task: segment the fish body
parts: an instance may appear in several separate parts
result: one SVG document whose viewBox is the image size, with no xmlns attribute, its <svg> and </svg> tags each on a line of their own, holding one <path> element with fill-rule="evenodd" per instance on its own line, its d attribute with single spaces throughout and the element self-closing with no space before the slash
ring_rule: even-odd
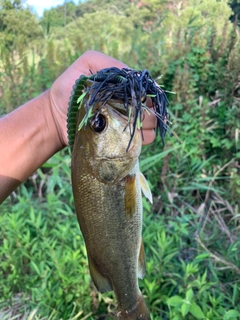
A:
<svg viewBox="0 0 240 320">
<path fill-rule="evenodd" d="M 72 182 L 75 205 L 79 223 L 84 237 L 88 256 L 90 274 L 97 288 L 101 292 L 113 290 L 116 296 L 119 310 L 117 317 L 123 320 L 150 320 L 150 315 L 138 286 L 138 277 L 143 278 L 145 271 L 145 258 L 141 235 L 142 225 L 142 212 L 141 189 L 146 197 L 151 201 L 151 192 L 145 179 L 139 170 L 138 159 L 141 151 L 142 139 L 142 122 L 144 118 L 144 112 L 154 113 L 157 119 L 157 129 L 164 144 L 164 137 L 167 126 L 168 113 L 166 107 L 168 101 L 164 92 L 151 77 L 148 70 L 135 70 L 126 68 L 120 69 L 113 67 L 111 68 L 103 69 L 89 76 L 82 75 L 76 82 L 70 97 L 67 124 L 69 145 L 72 152 Z M 148 108 L 145 102 L 148 96 L 152 103 L 152 108 Z"/>
<path fill-rule="evenodd" d="M 150 319 L 150 315 L 138 286 L 138 277 L 143 278 L 145 271 L 145 259 L 141 236 L 142 226 L 142 210 L 141 187 L 142 177 L 139 170 L 138 158 L 141 152 L 142 138 L 137 129 L 127 153 L 126 148 L 129 142 L 130 129 L 127 125 L 127 117 L 122 114 L 110 102 L 103 107 L 96 105 L 95 108 L 97 116 L 87 122 L 84 128 L 78 131 L 79 126 L 86 113 L 85 108 L 80 108 L 76 115 L 76 129 L 72 154 L 72 181 L 75 205 L 80 226 L 85 241 L 88 257 L 90 273 L 95 285 L 100 292 L 113 290 L 116 296 L 119 310 L 118 319 L 141 320 Z"/>
</svg>

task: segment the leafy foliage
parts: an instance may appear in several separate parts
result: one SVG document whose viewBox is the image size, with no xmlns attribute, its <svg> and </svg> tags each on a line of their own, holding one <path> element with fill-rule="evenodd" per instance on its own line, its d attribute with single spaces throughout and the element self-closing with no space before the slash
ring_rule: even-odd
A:
<svg viewBox="0 0 240 320">
<path fill-rule="evenodd" d="M 57 76 L 80 54 L 89 49 L 97 49 L 124 61 L 133 69 L 149 69 L 153 78 L 160 77 L 165 89 L 176 93 L 167 95 L 171 104 L 169 108 L 172 135 L 166 138 L 165 149 L 161 152 L 161 139 L 142 149 L 141 168 L 151 184 L 154 198 L 153 208 L 144 200 L 144 221 L 143 234 L 147 264 L 147 275 L 140 284 L 152 314 L 152 319 L 190 319 L 231 320 L 240 318 L 239 248 L 240 198 L 240 141 L 239 137 L 240 123 L 240 57 L 238 20 L 229 21 L 232 12 L 227 1 L 190 1 L 185 2 L 149 1 L 125 1 L 87 0 L 76 5 L 72 3 L 46 11 L 39 20 L 18 1 L 5 0 L 0 2 L 0 115 L 8 112 L 48 88 Z M 51 159 L 8 198 L 1 207 L 0 224 L 0 287 L 1 319 L 43 319 L 110 319 L 116 309 L 116 302 L 112 294 L 99 294 L 90 281 L 85 249 L 74 212 L 70 178 L 70 157 L 63 151 Z"/>
</svg>

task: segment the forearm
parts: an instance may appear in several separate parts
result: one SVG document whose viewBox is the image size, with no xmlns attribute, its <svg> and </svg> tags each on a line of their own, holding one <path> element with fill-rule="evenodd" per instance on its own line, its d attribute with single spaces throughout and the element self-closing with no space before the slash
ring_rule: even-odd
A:
<svg viewBox="0 0 240 320">
<path fill-rule="evenodd" d="M 0 119 L 0 204 L 19 184 L 25 180 L 38 168 L 55 153 L 66 146 L 68 142 L 66 126 L 67 109 L 70 95 L 73 85 L 80 75 L 94 73 L 101 69 L 115 66 L 119 68 L 127 67 L 121 62 L 96 51 L 88 51 L 81 56 L 61 75 L 56 80 L 53 84 L 50 90 L 45 92 L 35 99 L 27 103 L 6 116 Z M 153 129 L 156 127 L 156 118 L 152 112 L 150 115 L 146 114 L 143 122 L 144 140 L 143 144 L 147 144 L 153 141 L 155 136 Z"/>
<path fill-rule="evenodd" d="M 49 92 L 46 91 L 38 97 L 28 102 L 24 105 L 6 116 L 0 119 L 0 203 L 22 182 L 26 179 L 49 158 L 58 151 L 64 147 L 61 143 L 49 105 Z"/>
</svg>

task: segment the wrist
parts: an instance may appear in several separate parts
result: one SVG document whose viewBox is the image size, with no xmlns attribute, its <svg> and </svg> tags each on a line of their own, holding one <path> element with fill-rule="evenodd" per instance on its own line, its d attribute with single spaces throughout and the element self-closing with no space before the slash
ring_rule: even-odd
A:
<svg viewBox="0 0 240 320">
<path fill-rule="evenodd" d="M 52 86 L 47 92 L 50 105 L 49 109 L 51 112 L 51 116 L 53 120 L 60 145 L 60 150 L 68 145 L 67 130 L 67 112 L 66 110 L 68 106 L 68 98 L 67 101 L 65 95 L 70 96 L 70 93 L 66 95 L 66 89 L 61 84 L 61 83 L 58 78 L 53 84 Z"/>
<path fill-rule="evenodd" d="M 45 162 L 54 154 L 58 151 L 63 148 L 63 146 L 60 140 L 54 119 L 52 114 L 49 97 L 49 91 L 43 93 L 1 119 L 0 133 L 3 138 L 0 142 L 0 145 L 4 151 L 0 160 L 0 173 L 4 174 L 7 176 L 23 181 Z"/>
<path fill-rule="evenodd" d="M 56 108 L 56 103 L 50 88 L 42 94 L 43 95 L 44 103 L 43 102 L 44 108 L 44 112 L 45 120 L 43 124 L 45 127 L 46 138 L 49 142 L 50 137 L 52 139 L 50 143 L 52 144 L 53 152 L 55 152 L 53 154 L 67 146 L 63 138 L 62 127 L 66 127 L 67 126 L 63 124 L 64 120 L 62 118 L 66 117 L 66 115 L 60 113 L 57 107 Z"/>
</svg>

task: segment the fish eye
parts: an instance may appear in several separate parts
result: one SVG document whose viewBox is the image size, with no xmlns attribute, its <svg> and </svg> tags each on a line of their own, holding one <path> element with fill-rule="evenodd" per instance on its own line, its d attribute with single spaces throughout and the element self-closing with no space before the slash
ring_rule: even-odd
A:
<svg viewBox="0 0 240 320">
<path fill-rule="evenodd" d="M 98 115 L 91 120 L 90 125 L 91 129 L 95 132 L 100 133 L 105 129 L 107 123 L 106 122 L 106 118 L 101 114 Z"/>
</svg>

